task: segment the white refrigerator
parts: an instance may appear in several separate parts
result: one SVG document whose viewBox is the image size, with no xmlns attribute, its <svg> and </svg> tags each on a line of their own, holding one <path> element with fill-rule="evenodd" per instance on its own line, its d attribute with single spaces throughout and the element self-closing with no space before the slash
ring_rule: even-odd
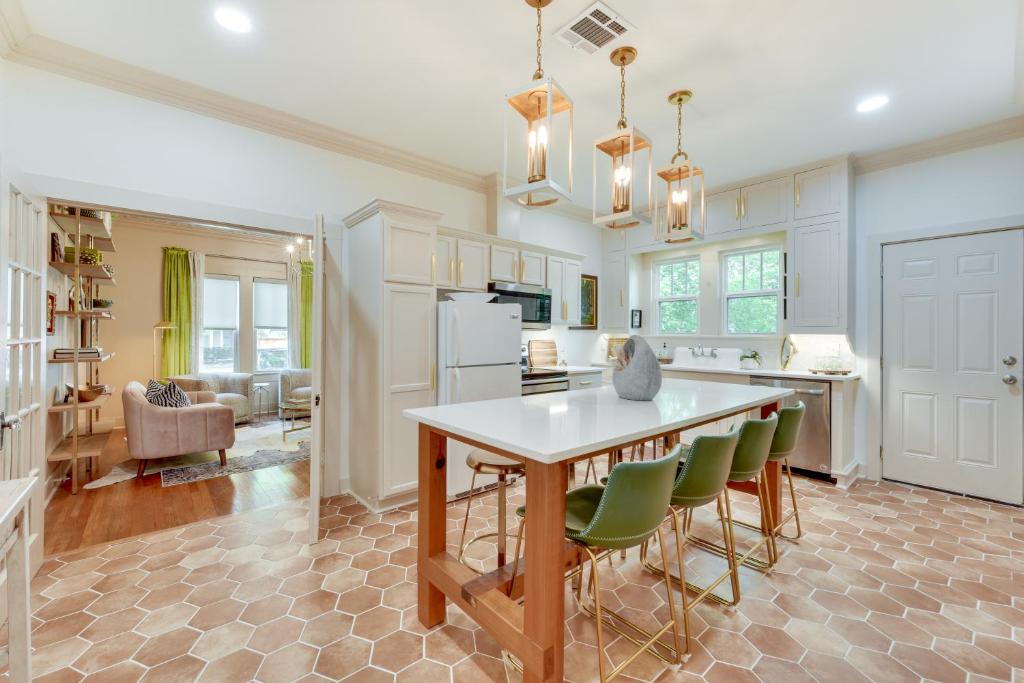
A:
<svg viewBox="0 0 1024 683">
<path fill-rule="evenodd" d="M 438 386 L 437 405 L 496 399 L 521 395 L 521 305 L 515 304 L 446 301 L 438 304 Z M 471 446 L 448 439 L 447 491 L 450 499 L 469 491 L 472 472 L 464 463 Z M 496 481 L 494 476 L 479 476 L 476 481 L 476 488 Z"/>
</svg>

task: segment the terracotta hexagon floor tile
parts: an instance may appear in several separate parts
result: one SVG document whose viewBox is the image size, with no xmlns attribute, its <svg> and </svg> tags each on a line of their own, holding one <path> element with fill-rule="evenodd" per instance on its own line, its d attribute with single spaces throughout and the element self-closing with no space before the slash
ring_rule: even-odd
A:
<svg viewBox="0 0 1024 683">
<path fill-rule="evenodd" d="M 277 651 L 265 657 L 257 673 L 256 679 L 264 683 L 290 683 L 313 671 L 318 655 L 318 650 L 302 643 L 296 642 Z"/>
<path fill-rule="evenodd" d="M 184 655 L 152 668 L 141 679 L 143 683 L 165 683 L 191 681 L 195 681 L 206 664 L 205 662 L 189 655 Z"/>
<path fill-rule="evenodd" d="M 367 611 L 381 604 L 382 592 L 380 589 L 368 586 L 361 586 L 352 589 L 341 594 L 338 599 L 337 608 L 350 614 L 357 615 Z"/>
<path fill-rule="evenodd" d="M 243 602 L 230 598 L 226 598 L 203 606 L 196 612 L 188 623 L 192 627 L 203 631 L 207 631 L 236 620 L 246 606 Z"/>
<path fill-rule="evenodd" d="M 396 683 L 422 683 L 428 681 L 435 681 L 437 682 L 450 680 L 451 672 L 450 668 L 444 665 L 428 660 L 420 660 L 411 666 L 399 672 L 395 679 Z"/>
<path fill-rule="evenodd" d="M 148 667 L 153 667 L 161 663 L 175 658 L 188 652 L 201 635 L 198 631 L 186 627 L 174 630 L 149 639 L 133 656 L 134 660 Z"/>
<path fill-rule="evenodd" d="M 146 611 L 133 607 L 98 618 L 82 631 L 80 636 L 92 642 L 98 642 L 107 638 L 130 631 L 146 616 Z"/>
<path fill-rule="evenodd" d="M 800 619 L 794 619 L 785 627 L 785 631 L 808 650 L 822 654 L 841 658 L 849 648 L 849 644 L 839 633 L 829 632 L 825 625 Z M 825 633 L 828 637 L 821 637 Z"/>
<path fill-rule="evenodd" d="M 722 662 L 715 662 L 704 675 L 705 680 L 711 683 L 755 683 L 759 680 L 755 674 L 750 670 L 738 667 Z"/>
<path fill-rule="evenodd" d="M 285 614 L 291 606 L 292 599 L 275 593 L 250 603 L 245 608 L 239 618 L 241 621 L 255 625 L 260 625 L 273 620 Z"/>
<path fill-rule="evenodd" d="M 338 594 L 330 591 L 322 590 L 317 590 L 295 599 L 289 612 L 292 615 L 304 620 L 308 620 L 316 617 L 326 612 L 334 610 L 339 598 Z"/>
<path fill-rule="evenodd" d="M 89 683 L 134 683 L 142 678 L 146 672 L 146 668 L 135 662 L 131 661 L 125 661 L 86 677 L 82 681 Z"/>
<path fill-rule="evenodd" d="M 300 635 L 305 625 L 303 621 L 289 616 L 284 616 L 262 625 L 255 629 L 247 645 L 250 649 L 267 654 L 298 641 Z"/>
<path fill-rule="evenodd" d="M 819 681 L 841 681 L 845 683 L 873 683 L 843 658 L 831 656 L 817 652 L 809 652 L 801 661 L 801 666 Z"/>
<path fill-rule="evenodd" d="M 893 640 L 866 622 L 834 614 L 828 621 L 828 628 L 837 633 L 853 645 L 880 652 L 888 652 Z"/>
<path fill-rule="evenodd" d="M 445 625 L 425 637 L 425 649 L 426 657 L 444 664 L 452 665 L 473 654 L 476 650 L 472 632 L 452 625 Z"/>
<path fill-rule="evenodd" d="M 751 624 L 742 634 L 762 655 L 798 662 L 805 652 L 805 648 L 782 629 L 755 624 Z"/>
<path fill-rule="evenodd" d="M 176 603 L 152 612 L 141 621 L 135 630 L 144 635 L 154 636 L 171 631 L 187 624 L 198 610 L 195 606 L 183 603 Z"/>
<path fill-rule="evenodd" d="M 824 624 L 828 619 L 830 615 L 828 611 L 817 603 L 812 601 L 808 598 L 797 597 L 792 595 L 783 593 L 777 596 L 774 601 L 775 604 L 794 619 L 800 619 Z"/>
<path fill-rule="evenodd" d="M 31 668 L 34 676 L 41 676 L 68 666 L 90 647 L 91 643 L 79 637 L 73 637 L 62 641 L 33 650 L 31 660 Z"/>
<path fill-rule="evenodd" d="M 129 660 L 147 639 L 136 633 L 128 632 L 107 639 L 92 645 L 77 659 L 73 662 L 72 667 L 85 674 L 91 674 L 123 661 Z"/>
<path fill-rule="evenodd" d="M 257 653 L 246 650 L 239 650 L 220 659 L 210 662 L 198 680 L 213 683 L 245 683 L 252 680 L 263 661 L 263 657 Z"/>
<path fill-rule="evenodd" d="M 906 613 L 906 619 L 936 637 L 971 642 L 973 638 L 973 632 L 950 619 L 935 612 L 912 609 Z"/>
<path fill-rule="evenodd" d="M 739 634 L 715 628 L 710 628 L 701 635 L 701 643 L 716 660 L 746 668 L 752 667 L 758 659 L 758 653 L 754 646 L 745 638 Z"/>
<path fill-rule="evenodd" d="M 940 655 L 930 650 L 901 643 L 895 643 L 889 654 L 899 662 L 924 678 L 951 683 L 958 683 L 967 680 L 967 673 Z"/>
<path fill-rule="evenodd" d="M 363 669 L 353 674 L 346 679 L 346 683 L 393 683 L 394 679 L 394 674 L 382 670 L 371 666 Z"/>
<path fill-rule="evenodd" d="M 351 562 L 352 568 L 361 569 L 367 571 L 374 569 L 383 565 L 387 562 L 388 555 L 382 551 L 370 549 L 354 555 Z"/>
<path fill-rule="evenodd" d="M 873 681 L 884 681 L 888 683 L 917 683 L 920 679 L 918 675 L 887 654 L 863 649 L 855 646 L 847 653 L 846 660 L 863 675 Z"/>
<path fill-rule="evenodd" d="M 501 661 L 479 654 L 475 654 L 453 667 L 453 683 L 478 683 L 484 681 L 490 681 L 494 683 L 503 683 L 506 679 L 505 665 Z"/>
<path fill-rule="evenodd" d="M 46 621 L 52 620 L 87 609 L 100 597 L 107 597 L 91 590 L 84 590 L 73 594 L 50 601 L 40 608 L 35 610 L 33 616 Z M 92 614 L 99 614 L 97 611 Z"/>
<path fill-rule="evenodd" d="M 401 671 L 423 657 L 423 637 L 404 631 L 397 631 L 375 642 L 371 659 L 372 665 L 385 670 L 395 672 Z"/>
<path fill-rule="evenodd" d="M 1013 674 L 1010 666 L 987 652 L 968 643 L 941 638 L 937 638 L 933 645 L 934 651 L 968 672 L 997 680 L 1010 680 Z"/>
<path fill-rule="evenodd" d="M 371 640 L 376 640 L 398 629 L 401 623 L 401 613 L 391 608 L 381 606 L 372 609 L 357 616 L 353 625 L 352 634 Z"/>
<path fill-rule="evenodd" d="M 32 632 L 31 639 L 33 647 L 42 647 L 82 633 L 97 618 L 85 612 L 76 612 L 44 623 Z"/>
<path fill-rule="evenodd" d="M 761 681 L 783 683 L 818 683 L 805 669 L 795 663 L 771 657 L 766 656 L 761 658 L 753 668 L 754 673 Z"/>
<path fill-rule="evenodd" d="M 192 654 L 205 660 L 210 661 L 220 658 L 245 647 L 255 630 L 253 626 L 236 621 L 224 625 L 202 634 L 191 650 Z"/>
<path fill-rule="evenodd" d="M 975 639 L 974 644 L 978 647 L 993 655 L 1018 670 L 1024 670 L 1024 643 L 982 634 L 978 634 Z M 1024 631 L 1024 621 L 1022 621 L 1018 631 Z"/>
<path fill-rule="evenodd" d="M 191 591 L 185 601 L 198 607 L 202 607 L 220 601 L 231 595 L 237 588 L 240 584 L 236 582 L 225 579 L 220 579 L 198 586 Z"/>
</svg>

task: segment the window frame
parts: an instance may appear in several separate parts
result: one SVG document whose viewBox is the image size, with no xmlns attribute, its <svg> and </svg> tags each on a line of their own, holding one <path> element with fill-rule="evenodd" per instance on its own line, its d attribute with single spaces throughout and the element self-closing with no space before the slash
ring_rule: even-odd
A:
<svg viewBox="0 0 1024 683">
<path fill-rule="evenodd" d="M 290 365 L 291 351 L 290 347 L 291 335 L 287 324 L 291 320 L 286 320 L 286 327 L 259 327 L 253 322 L 252 329 L 252 365 L 254 373 L 279 373 L 282 368 L 260 368 L 259 361 L 258 330 L 280 330 L 284 332 L 287 344 L 285 348 L 286 357 L 285 370 Z M 286 306 L 291 307 L 288 298 L 288 279 L 252 277 L 252 298 L 253 318 L 255 322 L 256 297 L 255 292 L 257 283 L 267 283 L 285 286 Z M 290 314 L 286 307 L 286 317 Z"/>
<path fill-rule="evenodd" d="M 234 351 L 231 372 L 238 372 L 240 367 L 241 306 L 241 280 L 240 276 L 205 273 L 204 279 L 234 280 L 237 284 L 236 317 L 238 324 L 234 327 L 202 327 L 203 335 L 207 331 L 218 331 L 225 332 L 230 331 L 234 333 Z M 224 371 L 220 368 L 210 368 L 206 367 L 201 356 L 199 364 L 200 372 L 213 372 Z M 199 350 L 201 355 L 206 347 L 201 344 Z"/>
<path fill-rule="evenodd" d="M 784 244 L 775 244 L 767 244 L 720 252 L 719 268 L 720 272 L 719 284 L 721 293 L 721 335 L 733 338 L 777 338 L 782 336 L 783 324 L 784 275 L 785 253 Z M 741 292 L 728 292 L 728 261 L 731 257 L 776 251 L 779 255 L 779 268 L 778 287 L 770 289 L 745 290 Z M 729 302 L 734 299 L 772 296 L 776 296 L 775 332 L 763 333 L 729 332 Z"/>
<path fill-rule="evenodd" d="M 652 265 L 652 289 L 654 304 L 654 336 L 681 337 L 693 337 L 700 336 L 700 316 L 701 308 L 700 299 L 702 292 L 702 265 L 699 253 L 655 261 Z M 697 294 L 664 297 L 660 295 L 661 289 L 661 266 L 672 265 L 679 263 L 696 263 L 698 272 Z M 696 306 L 697 328 L 692 332 L 663 332 L 661 324 L 661 302 L 673 302 L 675 301 L 693 301 Z"/>
</svg>

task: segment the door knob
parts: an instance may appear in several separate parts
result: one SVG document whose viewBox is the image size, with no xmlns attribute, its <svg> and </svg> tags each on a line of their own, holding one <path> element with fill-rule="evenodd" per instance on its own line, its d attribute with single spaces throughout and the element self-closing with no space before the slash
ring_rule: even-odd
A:
<svg viewBox="0 0 1024 683">
<path fill-rule="evenodd" d="M 3 411 L 0 411 L 0 448 L 3 448 L 4 438 L 4 430 L 19 431 L 21 426 L 21 421 L 20 417 L 7 417 Z"/>
<path fill-rule="evenodd" d="M 1002 377 L 1003 383 L 1009 385 L 1013 385 L 1017 383 L 1017 377 L 1011 374 L 1007 374 Z"/>
<path fill-rule="evenodd" d="M 1014 366 L 1017 362 L 1016 356 L 1011 355 L 1007 355 L 1002 359 L 1002 363 L 1008 367 Z"/>
</svg>

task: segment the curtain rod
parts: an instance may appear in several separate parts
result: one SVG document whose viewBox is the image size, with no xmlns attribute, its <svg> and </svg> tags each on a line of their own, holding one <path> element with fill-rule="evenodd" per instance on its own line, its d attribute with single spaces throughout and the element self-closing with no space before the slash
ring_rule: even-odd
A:
<svg viewBox="0 0 1024 683">
<path fill-rule="evenodd" d="M 273 264 L 276 265 L 289 265 L 289 261 L 279 261 L 263 259 L 216 254 L 204 254 L 204 257 L 211 258 L 216 258 L 247 261 L 253 262 Z"/>
</svg>

